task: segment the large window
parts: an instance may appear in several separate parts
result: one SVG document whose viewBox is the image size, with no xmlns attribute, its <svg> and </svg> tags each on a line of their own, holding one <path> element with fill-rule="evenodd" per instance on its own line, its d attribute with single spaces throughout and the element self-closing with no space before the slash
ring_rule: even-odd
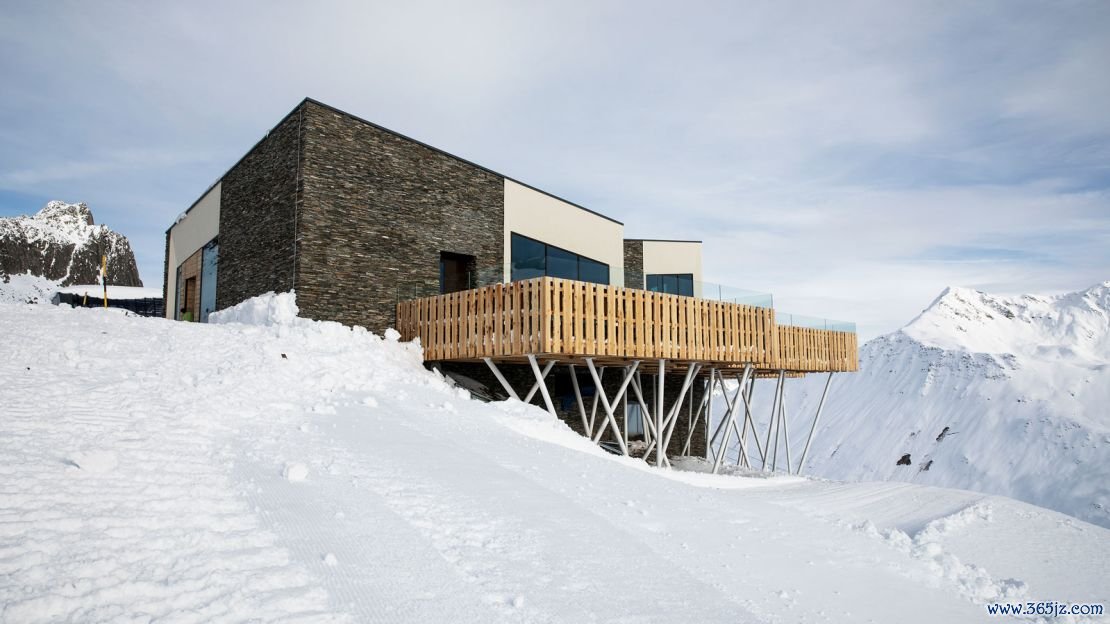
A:
<svg viewBox="0 0 1110 624">
<path fill-rule="evenodd" d="M 511 280 L 516 281 L 538 277 L 547 276 L 604 284 L 609 284 L 609 265 L 599 262 L 512 232 L 511 237 Z"/>
<path fill-rule="evenodd" d="M 650 274 L 646 276 L 646 282 L 647 290 L 655 292 L 660 292 L 685 296 L 694 296 L 693 281 L 693 274 Z"/>
<path fill-rule="evenodd" d="M 215 310 L 216 302 L 218 255 L 218 241 L 215 239 L 203 247 L 202 256 L 200 296 L 200 322 L 207 322 L 209 314 Z"/>
<path fill-rule="evenodd" d="M 629 403 L 626 407 L 626 425 L 629 438 L 640 437 L 644 437 L 644 430 L 643 415 L 639 403 Z"/>
</svg>

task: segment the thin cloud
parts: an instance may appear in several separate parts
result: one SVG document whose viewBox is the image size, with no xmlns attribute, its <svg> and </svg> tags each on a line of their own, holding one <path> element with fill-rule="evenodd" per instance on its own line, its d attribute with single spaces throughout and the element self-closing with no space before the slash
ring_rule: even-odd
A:
<svg viewBox="0 0 1110 624">
<path fill-rule="evenodd" d="M 303 96 L 312 96 L 618 218 L 631 236 L 672 236 L 705 240 L 705 279 L 774 294 L 784 311 L 858 320 L 864 337 L 901 326 L 949 284 L 1009 291 L 1080 289 L 1110 276 L 1110 82 L 1105 80 L 1110 10 L 1106 3 L 1043 4 L 990 0 L 961 6 L 921 2 L 782 3 L 549 3 L 478 2 L 465 5 L 265 2 L 146 4 L 128 2 L 23 4 L 0 14 L 0 67 L 6 78 L 0 113 L 17 122 L 0 127 L 0 192 L 12 197 L 56 196 L 89 202 L 99 219 L 131 235 L 147 283 L 161 279 L 164 228 Z"/>
</svg>

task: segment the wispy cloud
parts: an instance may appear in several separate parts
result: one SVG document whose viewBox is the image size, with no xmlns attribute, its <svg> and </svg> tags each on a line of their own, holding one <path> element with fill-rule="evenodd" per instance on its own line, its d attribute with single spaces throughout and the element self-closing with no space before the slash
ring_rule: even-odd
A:
<svg viewBox="0 0 1110 624">
<path fill-rule="evenodd" d="M 146 280 L 161 279 L 162 233 L 171 220 L 302 97 L 308 94 L 625 220 L 629 236 L 675 235 L 706 240 L 706 279 L 776 293 L 776 302 L 797 312 L 857 319 L 867 336 L 899 326 L 949 284 L 1013 291 L 1080 288 L 1110 276 L 1110 82 L 1103 76 L 1110 53 L 1110 4 L 989 1 L 966 4 L 921 2 L 567 3 L 393 3 L 199 2 L 153 5 L 129 2 L 24 4 L 0 14 L 0 67 L 6 78 L 0 113 L 16 122 L 0 128 L 0 192 L 83 199 L 106 221 L 134 237 Z"/>
<path fill-rule="evenodd" d="M 0 172 L 0 186 L 16 189 L 40 187 L 50 183 L 80 181 L 91 177 L 110 175 L 128 177 L 155 170 L 162 171 L 182 165 L 208 161 L 207 157 L 198 153 L 188 154 L 144 148 L 131 148 L 118 150 L 94 151 L 84 158 L 77 160 L 68 160 L 64 154 L 58 155 L 57 159 L 34 167 Z"/>
</svg>

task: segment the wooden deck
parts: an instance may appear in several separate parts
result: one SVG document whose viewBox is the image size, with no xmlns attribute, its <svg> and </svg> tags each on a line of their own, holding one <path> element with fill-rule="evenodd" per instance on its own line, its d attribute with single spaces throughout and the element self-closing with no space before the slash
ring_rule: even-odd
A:
<svg viewBox="0 0 1110 624">
<path fill-rule="evenodd" d="M 404 340 L 420 337 L 427 361 L 478 361 L 487 356 L 497 361 L 523 361 L 528 354 L 569 361 L 592 357 L 602 363 L 665 359 L 678 363 L 697 362 L 720 368 L 742 367 L 749 362 L 759 371 L 818 372 L 848 372 L 858 370 L 857 339 L 855 333 L 776 325 L 773 309 L 546 277 L 399 302 L 397 306 L 397 326 Z"/>
</svg>

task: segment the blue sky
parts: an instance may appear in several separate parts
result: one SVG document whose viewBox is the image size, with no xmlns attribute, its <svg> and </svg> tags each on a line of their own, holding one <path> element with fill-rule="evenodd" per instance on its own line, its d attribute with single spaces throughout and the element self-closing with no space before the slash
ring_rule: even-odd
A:
<svg viewBox="0 0 1110 624">
<path fill-rule="evenodd" d="M 116 2 L 8 2 L 0 12 L 0 215 L 32 213 L 49 199 L 87 202 L 99 221 L 130 237 L 146 284 L 161 284 L 165 228 L 301 98 L 311 96 L 622 220 L 630 237 L 685 237 L 705 240 L 705 279 L 774 294 L 777 306 L 789 312 L 857 320 L 864 338 L 900 327 L 950 284 L 1006 293 L 1074 291 L 1110 277 L 1110 2 L 993 2 L 454 3 Z"/>
</svg>

